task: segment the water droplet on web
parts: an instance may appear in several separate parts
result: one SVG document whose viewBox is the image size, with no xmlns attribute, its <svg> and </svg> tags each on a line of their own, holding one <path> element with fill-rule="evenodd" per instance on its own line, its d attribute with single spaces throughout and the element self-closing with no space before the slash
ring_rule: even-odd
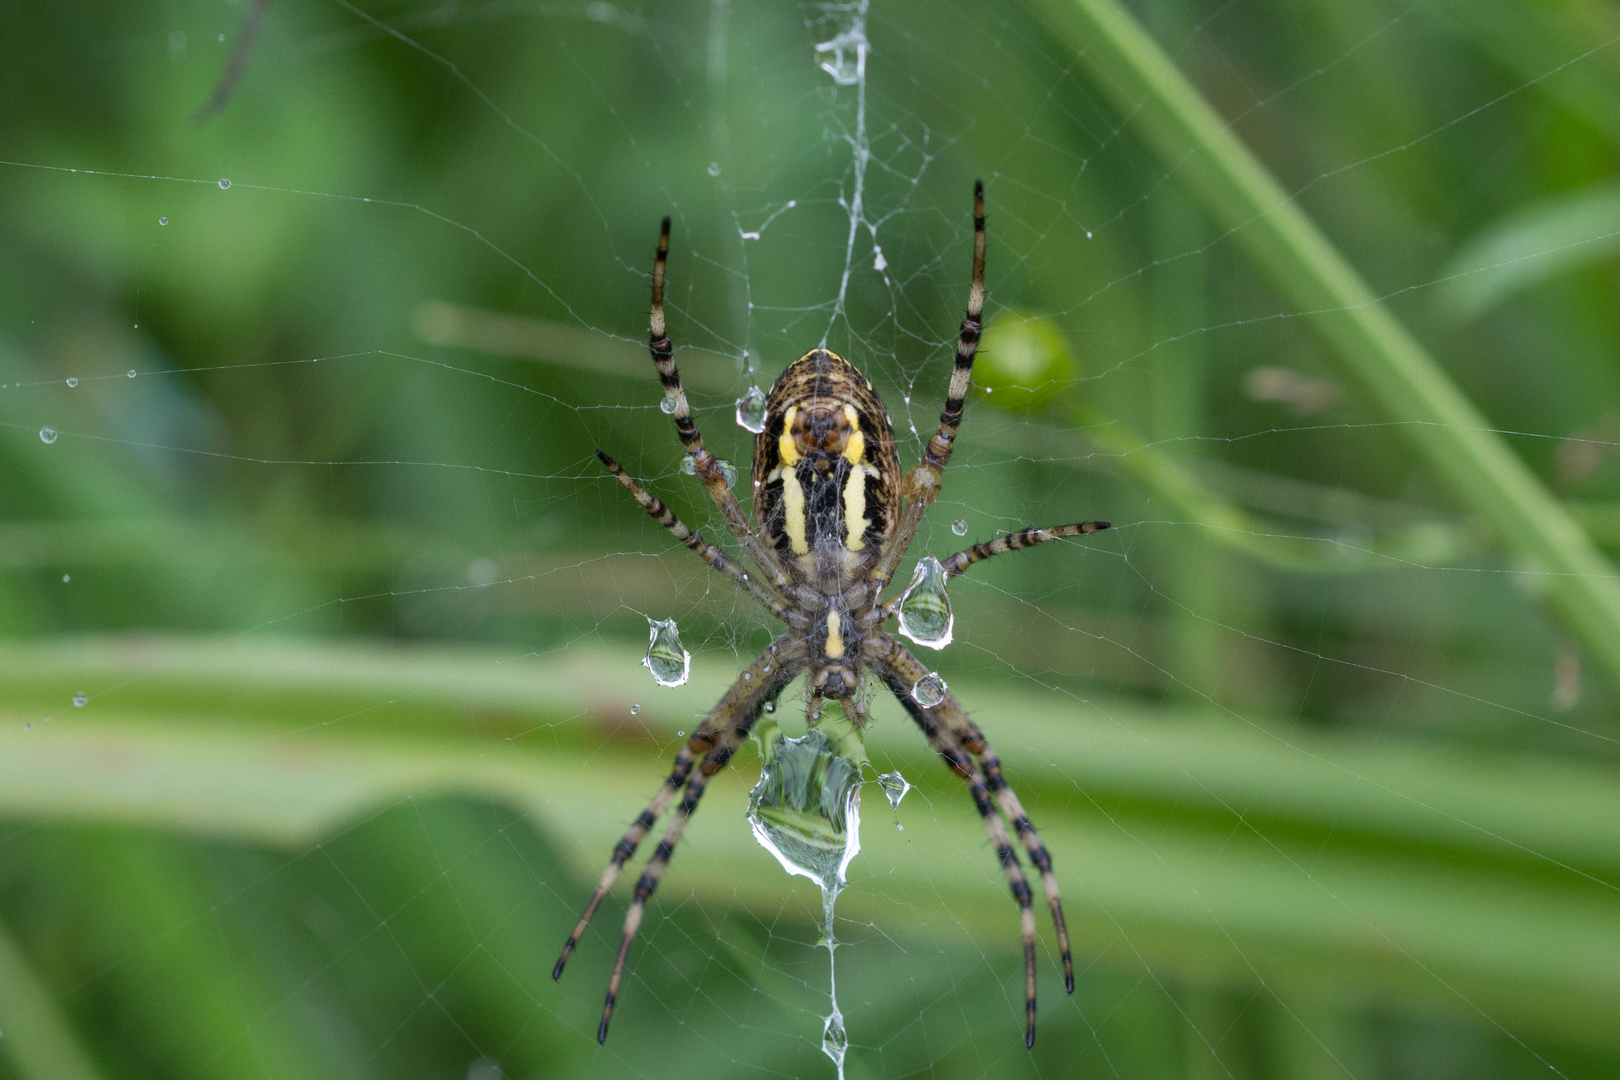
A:
<svg viewBox="0 0 1620 1080">
<path fill-rule="evenodd" d="M 685 737 L 687 733 L 685 730 L 677 730 L 677 737 Z"/>
<path fill-rule="evenodd" d="M 886 258 L 880 248 L 874 248 L 874 252 L 873 267 L 874 271 L 881 272 L 885 270 L 887 266 Z"/>
<path fill-rule="evenodd" d="M 640 711 L 641 707 L 640 704 L 631 704 L 629 711 L 631 715 L 637 715 Z"/>
<path fill-rule="evenodd" d="M 728 459 L 717 459 L 717 465 L 727 486 L 730 487 L 734 486 L 738 478 L 738 472 L 736 468 Z"/>
<path fill-rule="evenodd" d="M 897 809 L 905 795 L 912 787 L 900 772 L 896 770 L 879 776 L 878 781 L 893 809 Z"/>
<path fill-rule="evenodd" d="M 672 415 L 675 411 L 677 406 L 676 399 L 672 396 L 665 396 L 659 403 L 660 410 L 667 415 Z"/>
<path fill-rule="evenodd" d="M 829 951 L 831 1010 L 824 1022 L 822 1049 L 836 1064 L 841 1077 L 848 1039 L 836 992 L 834 904 L 846 881 L 847 867 L 860 850 L 860 765 L 848 757 L 819 730 L 797 739 L 783 737 L 773 723 L 761 736 L 763 764 L 760 779 L 750 793 L 748 819 L 758 842 L 775 856 L 789 874 L 808 877 L 820 886 L 823 898 L 823 930 L 821 942 Z"/>
<path fill-rule="evenodd" d="M 218 186 L 223 190 L 231 188 L 231 181 L 226 178 L 221 178 L 218 182 Z"/>
<path fill-rule="evenodd" d="M 1086 238 L 1089 239 L 1093 238 L 1093 234 L 1091 230 L 1087 230 L 1085 234 Z"/>
<path fill-rule="evenodd" d="M 165 216 L 159 218 L 159 222 L 160 226 L 166 226 L 168 223 L 168 218 Z"/>
<path fill-rule="evenodd" d="M 842 1068 L 842 1063 L 847 1051 L 848 1039 L 841 1012 L 835 1009 L 825 1020 L 822 1048 L 824 1053 Z"/>
<path fill-rule="evenodd" d="M 918 563 L 912 580 L 902 597 L 899 613 L 899 631 L 916 644 L 941 650 L 951 642 L 954 620 L 946 587 L 946 575 L 942 564 L 932 555 L 927 555 Z"/>
<path fill-rule="evenodd" d="M 67 386 L 70 388 L 74 388 L 78 385 L 78 381 L 77 377 L 68 377 L 65 381 Z"/>
<path fill-rule="evenodd" d="M 42 442 L 48 445 L 54 443 L 58 437 L 58 433 L 54 427 L 48 426 L 40 428 L 39 437 Z"/>
<path fill-rule="evenodd" d="M 138 373 L 135 369 L 130 369 L 126 374 L 128 378 L 133 379 L 137 377 Z"/>
<path fill-rule="evenodd" d="M 952 533 L 959 537 L 965 535 L 968 527 L 967 522 L 963 519 L 958 519 L 952 523 L 951 527 Z"/>
<path fill-rule="evenodd" d="M 225 40 L 225 36 L 222 32 L 221 34 L 219 34 L 217 39 L 219 43 L 223 43 Z"/>
<path fill-rule="evenodd" d="M 751 387 L 736 402 L 736 422 L 747 431 L 757 434 L 763 432 L 765 425 L 766 396 L 763 390 L 756 385 Z"/>
<path fill-rule="evenodd" d="M 88 698 L 87 694 L 81 691 L 74 694 L 72 700 L 73 706 L 82 708 L 87 704 Z"/>
<path fill-rule="evenodd" d="M 63 583 L 69 583 L 71 579 L 70 578 L 70 574 L 64 573 L 62 579 Z"/>
<path fill-rule="evenodd" d="M 650 644 L 643 662 L 659 685 L 669 687 L 680 686 L 688 680 L 690 668 L 690 655 L 684 648 L 679 638 L 677 626 L 673 619 L 661 620 L 649 620 Z"/>
<path fill-rule="evenodd" d="M 696 475 L 696 461 L 695 456 L 688 454 L 683 456 L 680 469 L 683 474 L 690 476 Z"/>
<path fill-rule="evenodd" d="M 946 683 L 933 671 L 918 680 L 913 687 L 912 696 L 914 700 L 925 708 L 932 708 L 940 704 L 944 699 L 947 689 Z"/>
<path fill-rule="evenodd" d="M 708 175 L 712 177 L 716 177 L 720 175 L 721 167 L 718 162 L 710 162 L 707 168 Z"/>
<path fill-rule="evenodd" d="M 34 726 L 32 722 L 27 722 L 24 726 L 25 731 L 32 731 Z"/>
</svg>

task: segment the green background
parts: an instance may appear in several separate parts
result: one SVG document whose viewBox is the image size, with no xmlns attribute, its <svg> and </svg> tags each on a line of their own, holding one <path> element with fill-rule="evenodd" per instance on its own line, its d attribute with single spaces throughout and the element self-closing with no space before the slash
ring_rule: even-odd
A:
<svg viewBox="0 0 1620 1080">
<path fill-rule="evenodd" d="M 839 980 L 853 1077 L 1596 1077 L 1620 1075 L 1620 603 L 1608 558 L 1620 547 L 1620 14 L 1595 0 L 1394 3 L 1033 0 L 1026 5 L 875 2 L 863 94 L 817 68 L 850 11 L 809 4 L 337 3 L 275 0 L 224 107 L 201 116 L 253 9 L 183 2 L 12 5 L 0 12 L 0 884 L 0 1071 L 20 1077 L 824 1076 L 819 897 L 754 844 L 742 818 L 754 751 L 717 779 L 648 914 L 606 1048 L 593 1035 L 629 882 L 606 903 L 559 984 L 550 965 L 617 835 L 648 798 L 686 732 L 772 633 L 767 621 L 640 513 L 591 455 L 606 448 L 712 539 L 725 531 L 681 463 L 644 351 L 647 269 L 660 215 L 672 214 L 671 335 L 712 449 L 746 463 L 732 401 L 824 339 L 873 377 L 911 462 L 935 422 L 967 286 L 971 181 L 988 184 L 990 327 L 956 456 L 914 552 L 940 555 L 1018 527 L 1106 517 L 1114 532 L 995 560 L 953 584 L 957 642 L 930 660 L 985 728 L 1054 854 L 1076 944 L 1078 991 L 1065 999 L 1043 921 L 1040 1040 L 1026 1053 L 1016 913 L 968 798 L 892 703 L 877 702 L 870 755 L 918 785 L 895 813 L 868 787 L 863 851 L 839 906 Z M 639 666 L 649 617 L 675 617 L 694 656 L 691 683 L 664 691 Z M 778 715 L 796 732 L 796 690 Z"/>
</svg>

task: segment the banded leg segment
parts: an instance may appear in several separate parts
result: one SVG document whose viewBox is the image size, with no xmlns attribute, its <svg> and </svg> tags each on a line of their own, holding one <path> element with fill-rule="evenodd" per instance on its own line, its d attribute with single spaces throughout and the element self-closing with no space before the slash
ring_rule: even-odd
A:
<svg viewBox="0 0 1620 1080">
<path fill-rule="evenodd" d="M 1112 524 L 1103 520 L 1046 528 L 1030 528 L 998 537 L 988 542 L 978 543 L 941 561 L 948 579 L 963 573 L 971 566 L 993 556 L 1034 546 L 1051 541 L 1089 534 L 1109 529 Z"/>
<path fill-rule="evenodd" d="M 990 747 L 982 732 L 956 699 L 947 692 L 938 704 L 925 710 L 916 703 L 910 692 L 918 680 L 929 674 L 929 668 L 886 633 L 873 641 L 873 650 L 881 656 L 878 668 L 884 680 L 913 714 L 923 712 L 949 730 L 982 767 L 986 785 L 1017 834 L 1032 863 L 1040 873 L 1057 937 L 1067 993 L 1073 993 L 1074 987 L 1072 954 L 1058 886 L 1053 872 L 1050 854 L 1013 789 L 1006 780 L 998 757 Z"/>
<path fill-rule="evenodd" d="M 781 637 L 755 661 L 732 686 L 678 752 L 672 770 L 655 796 L 613 848 L 611 859 L 572 933 L 568 937 L 552 973 L 557 980 L 600 904 L 631 857 L 678 792 L 688 783 L 695 762 L 708 760 L 715 747 L 726 744 L 739 716 L 756 717 L 765 704 L 803 670 L 805 662 L 800 652 L 788 650 L 786 637 Z"/>
<path fill-rule="evenodd" d="M 985 774 L 967 752 L 958 736 L 948 727 L 937 720 L 911 696 L 911 684 L 902 682 L 891 670 L 883 673 L 884 681 L 913 718 L 934 750 L 958 776 L 965 781 L 1007 878 L 1010 890 L 1020 909 L 1020 927 L 1025 963 L 1026 989 L 1026 1048 L 1033 1048 L 1036 1026 L 1036 970 L 1035 949 L 1036 933 L 1031 890 L 991 796 Z"/>
<path fill-rule="evenodd" d="M 981 334 L 985 294 L 984 265 L 986 243 L 983 183 L 976 180 L 974 202 L 974 245 L 971 281 L 966 313 L 960 327 L 954 365 L 938 429 L 927 445 L 921 462 L 906 475 L 903 492 L 906 502 L 897 530 L 872 574 L 879 591 L 889 582 L 900 559 L 909 546 L 929 507 L 941 491 L 941 477 L 951 455 L 971 380 L 972 369 Z"/>
<path fill-rule="evenodd" d="M 653 854 L 636 885 L 632 902 L 626 914 L 620 945 L 610 979 L 597 1036 L 599 1044 L 605 1043 L 629 950 L 644 916 L 646 904 L 658 887 L 689 820 L 706 790 L 708 780 L 726 766 L 737 749 L 742 745 L 761 713 L 766 697 L 760 697 L 749 709 L 718 725 L 713 737 L 713 744 L 686 783 L 686 790 Z M 773 684 L 771 696 L 778 692 L 795 676 L 796 672 Z"/>
<path fill-rule="evenodd" d="M 734 493 L 728 484 L 718 461 L 707 449 L 692 414 L 674 359 L 672 343 L 667 334 L 663 301 L 671 222 L 667 216 L 663 219 L 654 265 L 650 319 L 649 349 L 683 447 L 692 458 L 696 475 L 749 556 L 779 592 L 790 580 L 773 552 L 761 543 L 750 527 Z"/>
<path fill-rule="evenodd" d="M 696 553 L 713 568 L 728 576 L 778 619 L 789 624 L 793 621 L 781 600 L 758 583 L 735 560 L 685 525 L 661 500 L 647 492 L 614 460 L 599 449 L 596 455 L 651 517 L 670 532 L 685 546 Z"/>
</svg>

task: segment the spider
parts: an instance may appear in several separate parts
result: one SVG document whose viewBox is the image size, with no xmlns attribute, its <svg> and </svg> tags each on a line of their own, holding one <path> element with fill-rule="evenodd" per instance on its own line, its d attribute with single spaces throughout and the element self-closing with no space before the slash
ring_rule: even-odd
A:
<svg viewBox="0 0 1620 1080">
<path fill-rule="evenodd" d="M 1074 990 L 1073 967 L 1065 921 L 1049 855 L 980 729 L 952 695 L 926 707 L 912 693 L 930 670 L 882 627 L 898 613 L 901 597 L 881 598 L 931 504 L 937 498 L 960 422 L 983 323 L 985 235 L 983 182 L 975 183 L 972 279 L 944 409 L 920 463 L 902 476 L 886 409 L 870 384 L 849 362 L 824 348 L 813 349 L 785 370 L 767 397 L 765 429 L 756 438 L 752 470 L 753 504 L 758 528 L 750 526 L 726 476 L 726 467 L 707 450 L 683 390 L 666 329 L 663 298 L 671 219 L 664 217 L 654 264 L 649 347 L 681 442 L 700 481 L 764 580 L 690 529 L 604 452 L 596 455 L 648 514 L 717 571 L 731 579 L 788 628 L 739 677 L 684 744 L 660 790 L 622 837 L 552 972 L 557 980 L 590 921 L 625 864 L 684 787 L 684 794 L 633 892 L 596 1037 L 605 1043 L 628 953 L 646 908 L 710 779 L 727 764 L 765 710 L 797 676 L 806 675 L 807 722 L 816 723 L 824 700 L 836 700 L 852 722 L 863 727 L 869 718 L 864 674 L 871 671 L 900 701 L 932 748 L 967 785 L 1020 910 L 1026 992 L 1026 1047 L 1034 1045 L 1036 1013 L 1035 921 L 1031 890 L 1006 828 L 1009 822 L 1040 876 L 1056 931 L 1067 993 Z M 996 554 L 1109 528 L 1107 521 L 1028 529 L 974 545 L 942 561 L 947 579 Z"/>
</svg>

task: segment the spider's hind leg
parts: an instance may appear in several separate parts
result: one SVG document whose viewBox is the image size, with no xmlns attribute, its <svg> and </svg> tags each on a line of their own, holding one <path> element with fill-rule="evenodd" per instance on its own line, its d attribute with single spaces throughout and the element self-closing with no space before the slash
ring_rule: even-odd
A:
<svg viewBox="0 0 1620 1080">
<path fill-rule="evenodd" d="M 911 698 L 909 688 L 898 688 L 886 679 L 888 684 L 919 726 L 932 748 L 967 785 L 1008 881 L 1010 890 L 1020 909 L 1020 929 L 1025 962 L 1026 998 L 1026 1048 L 1033 1048 L 1036 1026 L 1036 967 L 1035 952 L 1036 932 L 1031 889 L 990 794 L 985 775 L 952 730 L 939 723 Z M 1066 937 L 1064 938 L 1064 959 L 1068 959 Z M 1068 987 L 1072 993 L 1072 977 Z"/>
</svg>

